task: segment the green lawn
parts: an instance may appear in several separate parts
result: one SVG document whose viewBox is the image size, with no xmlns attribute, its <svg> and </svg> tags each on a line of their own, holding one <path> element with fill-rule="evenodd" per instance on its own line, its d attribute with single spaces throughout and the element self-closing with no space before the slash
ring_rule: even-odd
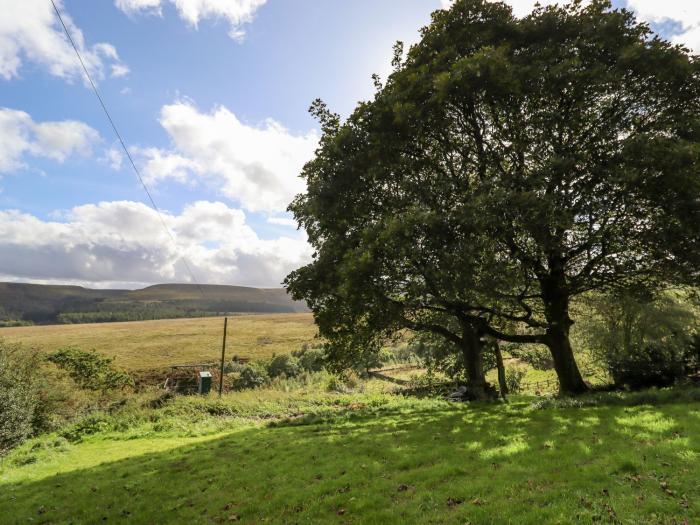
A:
<svg viewBox="0 0 700 525">
<path fill-rule="evenodd" d="M 524 400 L 507 406 L 474 407 L 429 400 L 406 400 L 371 409 L 358 402 L 337 416 L 306 424 L 281 423 L 275 426 L 237 422 L 223 433 L 189 438 L 145 433 L 128 440 L 117 440 L 97 434 L 60 452 L 41 453 L 35 463 L 16 467 L 10 455 L 0 476 L 0 522 L 5 523 L 193 523 L 450 523 L 495 524 L 592 523 L 667 524 L 700 523 L 700 403 L 628 407 L 620 406 L 532 410 Z"/>
</svg>

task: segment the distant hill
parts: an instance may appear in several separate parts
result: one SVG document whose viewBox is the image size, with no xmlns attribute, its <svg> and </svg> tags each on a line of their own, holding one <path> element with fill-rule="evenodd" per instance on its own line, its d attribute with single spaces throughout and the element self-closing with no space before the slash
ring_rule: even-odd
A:
<svg viewBox="0 0 700 525">
<path fill-rule="evenodd" d="M 304 303 L 293 301 L 283 288 L 265 289 L 238 286 L 202 285 L 203 296 L 198 286 L 187 284 L 161 284 L 138 290 L 124 290 L 90 289 L 77 286 L 45 285 L 18 283 L 0 283 L 0 322 L 7 324 L 17 321 L 42 324 L 122 321 L 215 315 L 239 313 L 276 313 L 309 311 Z"/>
</svg>

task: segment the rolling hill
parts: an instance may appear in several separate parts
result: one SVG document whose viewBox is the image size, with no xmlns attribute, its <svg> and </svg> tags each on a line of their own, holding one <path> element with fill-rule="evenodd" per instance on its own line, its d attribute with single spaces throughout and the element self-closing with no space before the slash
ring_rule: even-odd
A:
<svg viewBox="0 0 700 525">
<path fill-rule="evenodd" d="M 160 284 L 137 290 L 91 289 L 78 286 L 46 285 L 19 283 L 0 283 L 0 321 L 23 321 L 40 324 L 123 321 L 216 315 L 228 313 L 292 313 L 309 311 L 304 303 L 293 301 L 283 288 L 265 289 L 238 286 L 202 285 L 203 294 L 196 285 L 184 284 Z"/>
</svg>

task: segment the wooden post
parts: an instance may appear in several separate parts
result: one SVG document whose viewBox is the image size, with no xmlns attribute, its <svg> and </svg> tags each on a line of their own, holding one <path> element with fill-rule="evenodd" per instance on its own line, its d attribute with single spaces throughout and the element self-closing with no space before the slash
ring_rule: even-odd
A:
<svg viewBox="0 0 700 525">
<path fill-rule="evenodd" d="M 219 393 L 219 397 L 222 397 L 224 374 L 225 351 L 226 347 L 227 323 L 228 318 L 226 316 L 224 322 L 224 327 L 221 358 L 220 370 Z"/>
</svg>

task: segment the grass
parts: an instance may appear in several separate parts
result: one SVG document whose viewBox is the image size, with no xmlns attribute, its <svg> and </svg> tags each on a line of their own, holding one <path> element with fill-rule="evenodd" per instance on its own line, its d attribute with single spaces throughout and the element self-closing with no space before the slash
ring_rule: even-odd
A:
<svg viewBox="0 0 700 525">
<path fill-rule="evenodd" d="M 0 477 L 0 523 L 226 523 L 435 523 L 512 524 L 575 523 L 667 524 L 700 522 L 700 403 L 690 402 L 653 405 L 532 408 L 530 398 L 517 398 L 508 405 L 473 406 L 428 399 L 420 400 L 366 391 L 352 394 L 330 394 L 313 385 L 290 394 L 269 390 L 227 395 L 223 399 L 175 398 L 119 431 L 111 427 L 73 443 L 52 435 L 27 443 L 4 461 Z M 209 429 L 207 435 L 195 435 L 198 423 Z M 155 429 L 166 420 L 172 423 L 168 428 Z"/>
<path fill-rule="evenodd" d="M 63 346 L 74 345 L 86 350 L 94 348 L 101 353 L 114 357 L 117 365 L 128 370 L 146 370 L 177 364 L 204 362 L 217 362 L 220 356 L 223 318 L 204 318 L 88 324 L 39 326 L 0 328 L 0 337 L 9 342 L 19 342 L 49 352 Z M 288 353 L 299 348 L 305 342 L 312 342 L 317 332 L 311 313 L 295 314 L 270 314 L 233 316 L 229 318 L 227 349 L 228 355 L 262 359 L 270 357 L 274 353 Z"/>
</svg>

